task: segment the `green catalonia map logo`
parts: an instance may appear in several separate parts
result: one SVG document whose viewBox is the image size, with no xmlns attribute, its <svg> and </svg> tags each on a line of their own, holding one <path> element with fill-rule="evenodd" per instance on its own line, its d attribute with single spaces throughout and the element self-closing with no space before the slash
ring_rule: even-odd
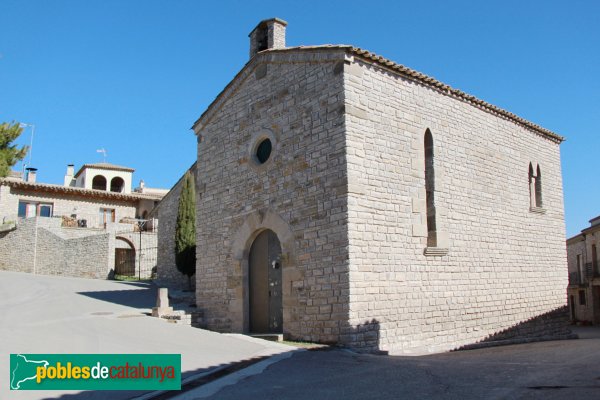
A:
<svg viewBox="0 0 600 400">
<path fill-rule="evenodd" d="M 10 354 L 10 390 L 181 390 L 181 354 Z"/>
</svg>

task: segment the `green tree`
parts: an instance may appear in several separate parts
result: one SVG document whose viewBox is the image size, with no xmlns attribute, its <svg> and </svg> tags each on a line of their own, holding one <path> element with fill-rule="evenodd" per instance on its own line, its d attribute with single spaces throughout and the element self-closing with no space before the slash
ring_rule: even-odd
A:
<svg viewBox="0 0 600 400">
<path fill-rule="evenodd" d="M 194 177 L 188 170 L 185 174 L 179 202 L 175 238 L 175 251 L 176 265 L 179 271 L 188 277 L 188 282 L 191 289 L 191 276 L 195 274 L 196 266 L 196 208 L 196 201 Z"/>
<path fill-rule="evenodd" d="M 29 147 L 25 146 L 20 149 L 12 143 L 22 133 L 23 129 L 19 123 L 5 123 L 0 123 L 0 178 L 8 176 L 13 165 L 24 158 Z"/>
</svg>

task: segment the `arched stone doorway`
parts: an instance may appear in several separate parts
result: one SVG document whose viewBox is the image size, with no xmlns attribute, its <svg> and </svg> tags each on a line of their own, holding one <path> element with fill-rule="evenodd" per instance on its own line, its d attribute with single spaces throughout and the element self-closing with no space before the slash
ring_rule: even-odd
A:
<svg viewBox="0 0 600 400">
<path fill-rule="evenodd" d="M 248 255 L 249 269 L 248 283 L 249 289 L 249 328 L 251 333 L 283 333 L 282 280 L 282 263 L 281 257 L 282 253 L 280 241 L 273 231 L 267 229 L 260 232 L 253 242 Z"/>
</svg>

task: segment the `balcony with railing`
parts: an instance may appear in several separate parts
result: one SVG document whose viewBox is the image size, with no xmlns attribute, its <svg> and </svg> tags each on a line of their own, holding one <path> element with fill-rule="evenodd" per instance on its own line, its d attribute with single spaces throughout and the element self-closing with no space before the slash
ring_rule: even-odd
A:
<svg viewBox="0 0 600 400">
<path fill-rule="evenodd" d="M 581 271 L 571 272 L 569 274 L 569 285 L 574 286 L 582 286 L 586 285 L 595 278 L 600 278 L 600 272 L 598 267 L 596 263 L 592 262 L 584 263 L 584 267 Z"/>
<path fill-rule="evenodd" d="M 584 285 L 584 275 L 579 272 L 570 272 L 569 275 L 569 286 L 579 286 Z"/>
<path fill-rule="evenodd" d="M 106 214 L 92 214 L 88 215 L 80 214 L 75 215 L 63 216 L 58 217 L 62 219 L 62 226 L 65 227 L 84 228 L 97 229 L 108 229 L 119 225 L 121 230 L 126 226 L 130 227 L 131 231 L 154 231 L 158 225 L 155 221 L 154 225 L 148 221 L 129 217 L 121 218 L 117 220 L 112 218 L 106 218 Z"/>
<path fill-rule="evenodd" d="M 592 279 L 596 278 L 600 278 L 600 265 L 596 262 L 592 262 L 590 267 L 591 271 L 590 278 Z"/>
</svg>

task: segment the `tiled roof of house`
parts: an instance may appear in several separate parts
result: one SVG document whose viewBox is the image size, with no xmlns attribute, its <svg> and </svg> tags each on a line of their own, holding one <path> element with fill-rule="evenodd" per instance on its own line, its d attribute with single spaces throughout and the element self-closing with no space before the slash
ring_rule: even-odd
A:
<svg viewBox="0 0 600 400">
<path fill-rule="evenodd" d="M 262 54 L 288 52 L 296 51 L 335 50 L 344 50 L 354 56 L 363 59 L 364 61 L 371 62 L 395 72 L 407 78 L 422 84 L 433 88 L 443 93 L 467 102 L 477 107 L 510 120 L 533 130 L 558 143 L 563 141 L 564 137 L 529 121 L 503 109 L 493 105 L 441 82 L 434 78 L 385 58 L 369 51 L 349 45 L 329 45 L 303 46 L 280 48 L 275 48 L 264 50 L 256 54 L 245 66 L 240 73 L 255 59 Z M 192 128 L 195 128 L 200 121 L 211 107 L 224 95 L 231 83 L 230 82 L 195 123 Z"/>
<path fill-rule="evenodd" d="M 164 196 L 160 195 L 137 193 L 120 193 L 100 190 L 88 189 L 77 187 L 70 187 L 52 184 L 40 183 L 34 183 L 9 179 L 0 179 L 0 185 L 4 185 L 23 190 L 34 192 L 80 196 L 94 198 L 100 198 L 113 200 L 128 201 L 133 202 L 145 199 L 150 200 L 159 200 Z"/>
</svg>

